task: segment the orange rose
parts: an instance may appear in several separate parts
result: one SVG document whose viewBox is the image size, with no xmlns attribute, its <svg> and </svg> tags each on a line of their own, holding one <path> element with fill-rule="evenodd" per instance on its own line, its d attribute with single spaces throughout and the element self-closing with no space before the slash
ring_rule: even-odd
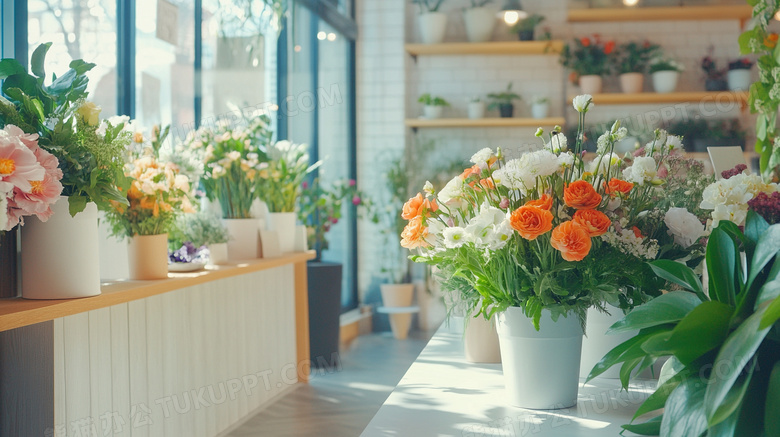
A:
<svg viewBox="0 0 780 437">
<path fill-rule="evenodd" d="M 616 45 L 614 41 L 608 41 L 605 45 L 604 49 L 604 53 L 608 55 L 611 54 L 614 50 Z"/>
<path fill-rule="evenodd" d="M 551 230 L 553 217 L 549 210 L 543 209 L 537 206 L 530 206 L 526 205 L 518 208 L 510 214 L 510 225 L 524 238 L 528 240 L 533 240 L 539 236 Z"/>
<path fill-rule="evenodd" d="M 634 185 L 634 184 L 626 181 L 620 180 L 616 178 L 612 178 L 606 185 L 605 190 L 606 194 L 610 195 L 611 197 L 615 197 L 616 194 L 619 193 L 626 195 L 630 192 Z"/>
<path fill-rule="evenodd" d="M 778 41 L 778 34 L 774 33 L 770 33 L 772 34 L 767 35 L 764 40 L 764 44 L 769 48 L 773 48 L 777 45 Z"/>
<path fill-rule="evenodd" d="M 567 221 L 557 226 L 552 232 L 550 244 L 556 249 L 560 251 L 563 259 L 567 261 L 579 261 L 585 258 L 591 249 L 592 242 L 587 230 L 578 224 L 572 221 Z"/>
<path fill-rule="evenodd" d="M 420 215 L 410 220 L 401 234 L 402 239 L 400 243 L 403 248 L 412 249 L 418 247 L 428 247 L 429 243 L 425 239 L 428 235 L 428 228 L 423 225 L 422 218 Z"/>
<path fill-rule="evenodd" d="M 553 201 L 552 197 L 547 194 L 543 194 L 539 199 L 526 202 L 524 206 L 535 206 L 548 211 L 551 209 Z"/>
<path fill-rule="evenodd" d="M 595 209 L 601 203 L 602 197 L 596 191 L 591 184 L 586 181 L 578 180 L 566 186 L 564 190 L 564 202 L 569 206 L 578 209 Z"/>
<path fill-rule="evenodd" d="M 438 210 L 438 206 L 435 201 L 432 202 L 423 197 L 421 193 L 418 193 L 418 195 L 410 199 L 403 205 L 402 218 L 409 220 L 422 215 L 429 211 L 434 212 Z"/>
<path fill-rule="evenodd" d="M 633 226 L 632 229 L 636 238 L 644 238 L 644 237 L 641 232 L 641 231 L 637 226 Z"/>
<path fill-rule="evenodd" d="M 607 232 L 608 229 L 611 224 L 611 220 L 602 212 L 595 210 L 579 210 L 574 214 L 573 221 L 586 229 L 590 237 L 594 237 L 602 235 Z"/>
<path fill-rule="evenodd" d="M 590 39 L 586 37 L 584 37 L 580 39 L 580 42 L 583 47 L 589 47 L 591 43 Z"/>
<path fill-rule="evenodd" d="M 480 166 L 475 164 L 475 165 L 471 167 L 464 170 L 460 177 L 461 177 L 462 180 L 466 180 L 468 178 L 473 175 L 479 175 L 481 171 Z"/>
</svg>

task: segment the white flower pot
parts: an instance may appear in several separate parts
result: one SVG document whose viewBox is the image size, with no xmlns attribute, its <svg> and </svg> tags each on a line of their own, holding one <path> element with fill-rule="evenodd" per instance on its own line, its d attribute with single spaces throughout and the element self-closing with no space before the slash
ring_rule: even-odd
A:
<svg viewBox="0 0 780 437">
<path fill-rule="evenodd" d="M 747 91 L 751 84 L 751 73 L 749 69 L 736 69 L 728 71 L 727 79 L 728 85 L 729 90 L 734 91 Z"/>
<path fill-rule="evenodd" d="M 620 74 L 619 78 L 621 89 L 624 93 L 641 93 L 643 89 L 644 77 L 643 73 L 635 72 L 627 73 Z"/>
<path fill-rule="evenodd" d="M 597 363 L 610 351 L 615 347 L 635 336 L 636 332 L 632 332 L 615 335 L 605 335 L 610 326 L 624 317 L 623 311 L 614 307 L 608 306 L 609 315 L 603 313 L 593 308 L 589 308 L 587 316 L 586 334 L 582 344 L 582 354 L 580 370 L 580 377 L 587 377 L 590 372 Z M 620 366 L 614 366 L 600 375 L 600 377 L 611 378 L 619 378 L 619 374 Z"/>
<path fill-rule="evenodd" d="M 553 322 L 548 311 L 543 311 L 540 323 L 540 331 L 536 331 L 530 319 L 517 307 L 511 307 L 497 316 L 497 329 L 499 338 L 504 378 L 509 402 L 514 406 L 533 409 L 554 409 L 567 408 L 576 404 L 578 391 L 580 359 L 583 332 L 578 318 L 572 313 Z"/>
<path fill-rule="evenodd" d="M 672 71 L 659 71 L 652 73 L 652 81 L 655 92 L 660 93 L 670 93 L 675 91 L 679 76 L 679 72 L 671 70 Z"/>
<path fill-rule="evenodd" d="M 156 235 L 136 235 L 129 239 L 128 248 L 129 279 L 134 280 L 149 280 L 166 279 L 168 274 L 168 234 L 158 234 Z"/>
<path fill-rule="evenodd" d="M 380 290 L 384 306 L 389 308 L 398 307 L 411 307 L 414 295 L 414 285 L 409 283 L 404 284 L 380 284 Z"/>
<path fill-rule="evenodd" d="M 597 94 L 601 92 L 602 88 L 602 77 L 598 75 L 584 75 L 579 77 L 579 83 L 581 90 L 581 94 Z"/>
<path fill-rule="evenodd" d="M 430 12 L 418 15 L 418 20 L 421 39 L 421 42 L 425 44 L 435 44 L 443 42 L 446 33 L 447 15 L 440 12 Z"/>
<path fill-rule="evenodd" d="M 256 259 L 260 257 L 259 246 L 259 219 L 249 218 L 247 219 L 223 219 L 224 224 L 228 230 L 229 240 L 227 244 L 228 256 L 228 260 L 239 260 Z"/>
<path fill-rule="evenodd" d="M 429 119 L 436 119 L 441 118 L 443 110 L 443 106 L 424 105 L 423 112 L 424 118 Z"/>
<path fill-rule="evenodd" d="M 73 217 L 69 215 L 68 198 L 63 196 L 51 207 L 54 213 L 45 223 L 34 217 L 28 217 L 21 229 L 21 243 L 22 297 L 30 299 L 62 299 L 95 296 L 100 294 L 100 264 L 98 234 L 98 210 L 94 203 L 88 203 L 85 210 Z"/>
<path fill-rule="evenodd" d="M 476 317 L 465 317 L 464 342 L 464 353 L 466 361 L 474 363 L 500 363 L 501 359 L 499 341 L 494 319 L 486 320 L 482 314 Z"/>
<path fill-rule="evenodd" d="M 485 42 L 491 40 L 497 17 L 495 12 L 483 7 L 479 7 L 464 10 L 464 21 L 466 29 L 467 38 L 469 42 Z"/>
<path fill-rule="evenodd" d="M 532 117 L 536 119 L 541 119 L 547 117 L 549 112 L 549 102 L 544 102 L 542 103 L 532 103 L 531 108 Z"/>
<path fill-rule="evenodd" d="M 297 215 L 293 212 L 274 212 L 269 214 L 267 223 L 269 230 L 277 232 L 279 237 L 279 248 L 282 253 L 286 253 L 293 252 L 295 248 Z"/>
<path fill-rule="evenodd" d="M 229 260 L 228 253 L 228 243 L 216 243 L 208 245 L 209 253 L 209 265 L 219 265 L 224 264 Z"/>
<path fill-rule="evenodd" d="M 467 107 L 468 115 L 468 119 L 479 119 L 483 118 L 485 113 L 486 107 L 484 102 L 470 102 Z"/>
</svg>

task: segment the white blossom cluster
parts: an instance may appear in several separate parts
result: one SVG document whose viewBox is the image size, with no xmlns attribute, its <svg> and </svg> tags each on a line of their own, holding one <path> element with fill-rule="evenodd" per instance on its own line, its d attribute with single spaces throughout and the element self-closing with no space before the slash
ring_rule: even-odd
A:
<svg viewBox="0 0 780 437">
<path fill-rule="evenodd" d="M 650 260 L 654 260 L 658 254 L 659 246 L 657 240 L 638 237 L 634 234 L 633 230 L 628 229 L 624 229 L 619 232 L 607 232 L 600 237 L 608 244 L 616 248 L 621 252 L 643 259 Z"/>
<path fill-rule="evenodd" d="M 707 186 L 703 193 L 700 208 L 709 210 L 713 210 L 711 227 L 716 227 L 721 220 L 728 220 L 740 226 L 744 224 L 748 210 L 747 202 L 755 197 L 758 193 L 763 192 L 769 194 L 778 190 L 778 185 L 774 183 L 765 184 L 759 175 L 741 173 L 726 179 L 721 179 Z"/>
</svg>

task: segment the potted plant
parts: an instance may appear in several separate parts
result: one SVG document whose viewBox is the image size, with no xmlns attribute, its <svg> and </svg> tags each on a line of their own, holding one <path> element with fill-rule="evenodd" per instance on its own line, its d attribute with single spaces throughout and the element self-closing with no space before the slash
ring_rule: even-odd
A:
<svg viewBox="0 0 780 437">
<path fill-rule="evenodd" d="M 49 173 L 35 190 L 44 189 L 45 193 L 36 194 L 41 198 L 55 196 L 54 179 L 61 178 L 62 191 L 60 200 L 40 210 L 46 223 L 36 218 L 28 220 L 21 233 L 24 247 L 21 258 L 23 297 L 38 299 L 56 299 L 92 296 L 100 294 L 100 280 L 98 246 L 97 211 L 109 209 L 112 201 L 127 202 L 116 187 L 128 188 L 122 172 L 123 153 L 130 140 L 122 125 L 101 124 L 99 107 L 87 100 L 87 72 L 96 65 L 80 60 L 73 60 L 67 73 L 53 77 L 50 85 L 45 84 L 45 57 L 51 43 L 37 46 L 31 57 L 30 73 L 15 59 L 3 59 L 0 63 L 0 79 L 4 79 L 2 90 L 6 98 L 0 100 L 0 126 L 13 125 L 32 137 L 25 137 L 31 142 L 37 137 L 37 146 L 53 156 L 40 154 Z"/>
<path fill-rule="evenodd" d="M 647 67 L 649 62 L 660 50 L 660 46 L 653 44 L 648 41 L 641 42 L 643 43 L 633 42 L 624 43 L 620 45 L 613 55 L 613 60 L 615 68 L 619 75 L 621 88 L 624 93 L 638 93 L 642 91 L 643 87 L 644 72 Z"/>
<path fill-rule="evenodd" d="M 549 98 L 541 96 L 534 96 L 531 101 L 531 113 L 533 118 L 538 119 L 542 119 L 547 117 L 549 112 Z"/>
<path fill-rule="evenodd" d="M 751 82 L 751 75 L 750 70 L 754 63 L 745 57 L 729 62 L 727 77 L 728 89 L 732 91 L 746 91 L 749 89 Z"/>
<path fill-rule="evenodd" d="M 484 102 L 480 97 L 476 96 L 468 99 L 467 100 L 468 105 L 467 110 L 469 120 L 470 119 L 479 119 L 484 117 L 486 106 Z"/>
<path fill-rule="evenodd" d="M 471 7 L 464 9 L 463 16 L 466 29 L 467 38 L 469 42 L 485 42 L 491 39 L 497 17 L 495 11 L 489 9 L 484 7 L 494 0 L 470 0 Z"/>
<path fill-rule="evenodd" d="M 574 83 L 579 83 L 582 93 L 587 94 L 596 94 L 602 91 L 602 76 L 608 75 L 611 71 L 610 56 L 615 51 L 615 42 L 610 40 L 603 43 L 598 35 L 591 37 L 584 37 L 575 39 L 573 44 L 566 44 L 561 54 L 560 61 L 563 66 L 571 70 L 570 80 Z"/>
<path fill-rule="evenodd" d="M 520 41 L 533 41 L 535 28 L 546 19 L 544 16 L 537 14 L 533 14 L 519 21 L 512 28 L 512 32 L 517 33 Z"/>
<path fill-rule="evenodd" d="M 513 117 L 514 109 L 513 101 L 521 99 L 521 96 L 511 91 L 514 83 L 510 82 L 505 91 L 497 93 L 491 93 L 486 96 L 491 100 L 491 102 L 488 107 L 488 109 L 498 109 L 501 117 L 504 118 L 509 118 Z"/>
<path fill-rule="evenodd" d="M 449 102 L 442 98 L 437 96 L 433 96 L 429 93 L 425 93 L 418 98 L 418 102 L 423 104 L 424 118 L 431 119 L 436 119 L 441 118 L 444 107 L 450 106 Z"/>
<path fill-rule="evenodd" d="M 182 214 L 178 216 L 173 227 L 169 233 L 169 249 L 178 249 L 189 243 L 195 248 L 207 250 L 209 265 L 215 265 L 225 264 L 228 259 L 227 244 L 229 240 L 229 232 L 218 216 L 210 211 L 202 210 L 194 214 Z"/>
<path fill-rule="evenodd" d="M 446 33 L 447 15 L 438 10 L 446 0 L 411 0 L 420 7 L 420 12 L 418 19 L 419 30 L 422 44 L 435 44 L 443 42 Z"/>
<path fill-rule="evenodd" d="M 680 63 L 670 58 L 658 57 L 650 62 L 649 70 L 652 80 L 654 90 L 658 93 L 667 93 L 674 92 L 676 88 L 680 73 L 685 69 Z"/>
<path fill-rule="evenodd" d="M 636 411 L 631 424 L 622 426 L 627 430 L 647 435 L 776 435 L 779 430 L 776 420 L 780 362 L 780 301 L 777 284 L 780 280 L 777 260 L 780 249 L 780 224 L 770 224 L 755 211 L 750 211 L 743 231 L 732 222 L 722 221 L 712 230 L 706 252 L 709 294 L 692 269 L 678 263 L 657 261 L 651 264 L 658 275 L 673 282 L 684 291 L 672 291 L 636 308 L 611 328 L 612 333 L 638 329 L 638 334 L 609 352 L 590 374 L 590 379 L 611 366 L 621 365 L 621 374 L 627 374 L 631 369 L 646 367 L 660 358 L 669 357 L 662 370 L 656 389 Z M 661 414 L 639 424 L 632 423 L 641 415 L 662 410 Z M 780 195 L 769 208 L 776 213 L 780 211 Z M 629 389 L 628 380 L 622 379 L 623 389 Z M 745 263 L 741 259 L 740 252 L 744 253 Z"/>
<path fill-rule="evenodd" d="M 709 55 L 702 58 L 701 65 L 702 70 L 704 71 L 706 76 L 705 81 L 705 89 L 708 91 L 724 91 L 728 89 L 728 85 L 725 79 L 726 71 L 722 69 L 718 69 L 715 61 Z"/>
</svg>

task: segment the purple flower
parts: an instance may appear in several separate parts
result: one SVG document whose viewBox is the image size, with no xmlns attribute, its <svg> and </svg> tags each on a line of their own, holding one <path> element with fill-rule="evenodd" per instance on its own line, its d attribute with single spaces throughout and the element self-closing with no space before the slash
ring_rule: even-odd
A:
<svg viewBox="0 0 780 437">
<path fill-rule="evenodd" d="M 749 209 L 754 211 L 760 215 L 771 225 L 780 222 L 780 192 L 773 192 L 771 195 L 761 192 L 754 198 L 748 201 L 748 205 Z"/>
<path fill-rule="evenodd" d="M 726 170 L 720 173 L 723 179 L 728 179 L 735 175 L 740 174 L 745 170 L 748 168 L 745 164 L 738 164 L 737 166 L 729 170 Z"/>
</svg>

